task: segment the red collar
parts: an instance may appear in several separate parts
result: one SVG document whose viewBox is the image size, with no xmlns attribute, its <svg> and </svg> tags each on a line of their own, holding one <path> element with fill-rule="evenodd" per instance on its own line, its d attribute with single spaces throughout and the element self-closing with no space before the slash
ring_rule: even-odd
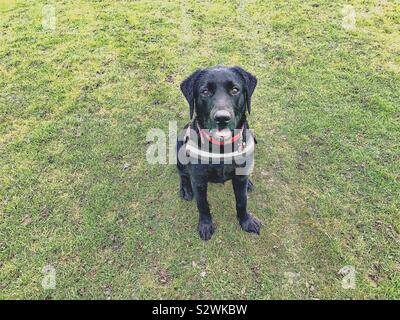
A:
<svg viewBox="0 0 400 320">
<path fill-rule="evenodd" d="M 204 138 L 206 139 L 213 144 L 220 145 L 230 144 L 237 141 L 242 135 L 243 131 L 244 125 L 242 127 L 239 132 L 228 140 L 219 140 L 209 135 L 205 129 L 200 129 L 200 128 L 197 122 L 196 123 L 197 127 L 200 134 L 201 143 L 204 144 Z"/>
</svg>

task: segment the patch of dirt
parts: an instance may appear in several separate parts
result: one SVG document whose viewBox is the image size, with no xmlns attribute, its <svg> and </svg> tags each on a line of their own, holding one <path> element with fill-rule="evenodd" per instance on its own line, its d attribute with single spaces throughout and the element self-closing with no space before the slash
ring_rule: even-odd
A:
<svg viewBox="0 0 400 320">
<path fill-rule="evenodd" d="M 251 269 L 254 274 L 254 275 L 258 277 L 260 274 L 260 270 L 261 272 L 260 266 L 256 265 L 254 266 L 252 266 Z"/>
<path fill-rule="evenodd" d="M 98 266 L 94 266 L 89 272 L 89 275 L 92 277 L 96 276 L 99 270 L 99 267 Z"/>
<path fill-rule="evenodd" d="M 369 271 L 368 277 L 372 286 L 376 288 L 377 287 L 379 286 L 380 275 L 381 267 L 379 263 L 378 262 L 374 262 L 372 266 L 370 273 Z"/>
<path fill-rule="evenodd" d="M 106 285 L 102 285 L 101 288 L 107 299 L 108 300 L 112 299 L 111 298 L 112 290 L 112 286 L 109 284 L 104 284 Z"/>
<path fill-rule="evenodd" d="M 171 279 L 166 270 L 162 269 L 160 269 L 159 271 L 158 269 L 156 276 L 157 274 L 157 279 L 160 284 L 164 285 L 169 283 Z"/>
<path fill-rule="evenodd" d="M 42 219 L 47 219 L 50 215 L 52 211 L 51 209 L 46 206 L 44 207 L 43 207 L 41 211 L 41 215 Z"/>
<path fill-rule="evenodd" d="M 165 81 L 169 83 L 174 83 L 174 79 L 172 75 L 170 75 L 166 77 Z"/>
<path fill-rule="evenodd" d="M 29 226 L 27 225 L 31 224 L 32 220 L 30 216 L 27 213 L 22 219 L 21 224 L 24 226 Z"/>
<path fill-rule="evenodd" d="M 87 289 L 85 288 L 80 288 L 78 291 L 79 296 L 83 297 L 87 292 Z"/>
</svg>

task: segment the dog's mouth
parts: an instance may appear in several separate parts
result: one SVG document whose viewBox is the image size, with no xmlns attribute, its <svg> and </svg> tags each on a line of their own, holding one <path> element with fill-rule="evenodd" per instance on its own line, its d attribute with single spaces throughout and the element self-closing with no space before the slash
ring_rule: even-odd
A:
<svg viewBox="0 0 400 320">
<path fill-rule="evenodd" d="M 226 140 L 231 138 L 232 136 L 232 132 L 230 129 L 226 128 L 221 129 L 217 128 L 218 129 L 214 129 L 210 132 L 212 136 L 220 140 Z"/>
</svg>

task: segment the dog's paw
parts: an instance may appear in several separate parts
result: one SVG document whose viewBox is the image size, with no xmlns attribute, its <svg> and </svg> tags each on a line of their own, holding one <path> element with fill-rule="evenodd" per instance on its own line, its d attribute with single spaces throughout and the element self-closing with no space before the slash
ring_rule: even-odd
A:
<svg viewBox="0 0 400 320">
<path fill-rule="evenodd" d="M 254 189 L 254 185 L 250 179 L 248 179 L 247 188 L 247 192 L 252 192 Z"/>
<path fill-rule="evenodd" d="M 249 214 L 247 214 L 245 218 L 241 220 L 239 220 L 240 225 L 242 229 L 243 230 L 250 233 L 255 233 L 259 235 L 260 233 L 260 223 L 256 220 Z"/>
<path fill-rule="evenodd" d="M 182 184 L 181 183 L 180 190 L 180 197 L 185 200 L 187 201 L 191 201 L 193 198 L 193 192 L 191 186 L 186 186 Z"/>
<path fill-rule="evenodd" d="M 205 241 L 210 240 L 215 230 L 215 228 L 212 222 L 202 221 L 200 221 L 198 225 L 198 230 L 200 238 Z"/>
</svg>

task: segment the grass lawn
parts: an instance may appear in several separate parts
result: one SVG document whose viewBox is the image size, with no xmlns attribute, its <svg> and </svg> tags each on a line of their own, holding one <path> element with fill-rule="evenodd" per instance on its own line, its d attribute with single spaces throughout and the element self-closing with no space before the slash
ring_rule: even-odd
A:
<svg viewBox="0 0 400 320">
<path fill-rule="evenodd" d="M 400 299 L 400 2 L 396 0 L 374 1 L 352 1 L 356 21 L 354 29 L 343 26 L 346 2 L 316 1 L 33 1 L 1 0 L 0 9 L 0 298 L 69 299 L 176 299 L 358 299 L 377 298 Z M 149 165 L 146 160 L 146 134 L 151 127 L 168 131 L 169 121 L 177 121 L 180 127 L 189 122 L 188 106 L 179 89 L 179 83 L 195 69 L 217 64 L 239 65 L 258 76 L 259 84 L 254 94 L 250 123 L 258 138 L 253 175 L 255 190 L 249 196 L 250 210 L 262 224 L 260 237 L 242 232 L 236 220 L 234 199 L 231 183 L 210 186 L 209 199 L 217 230 L 210 242 L 201 242 L 196 230 L 198 216 L 195 202 L 183 202 L 178 195 L 178 176 L 174 165 Z M 56 289 L 43 290 L 44 266 L 53 266 L 56 272 Z M 355 288 L 343 288 L 343 266 L 355 267 Z M 52 8 L 57 21 L 42 19 Z"/>
</svg>

